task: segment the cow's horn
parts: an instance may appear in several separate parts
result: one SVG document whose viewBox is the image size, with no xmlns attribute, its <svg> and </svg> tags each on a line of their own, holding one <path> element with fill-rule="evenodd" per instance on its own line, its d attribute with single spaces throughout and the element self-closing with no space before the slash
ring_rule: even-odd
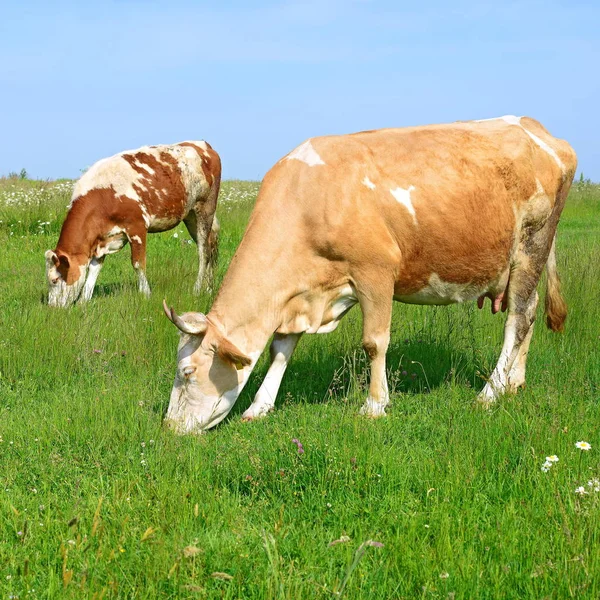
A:
<svg viewBox="0 0 600 600">
<path fill-rule="evenodd" d="M 192 335 L 199 335 L 205 333 L 208 325 L 206 318 L 202 313 L 195 313 L 195 317 L 193 322 L 187 321 L 177 314 L 172 307 L 169 308 L 165 300 L 163 300 L 163 309 L 168 319 L 183 332 Z"/>
</svg>

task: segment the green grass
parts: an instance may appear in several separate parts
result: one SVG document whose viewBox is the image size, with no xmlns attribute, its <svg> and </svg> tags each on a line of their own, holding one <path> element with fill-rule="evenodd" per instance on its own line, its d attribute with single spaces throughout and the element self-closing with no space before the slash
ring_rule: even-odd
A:
<svg viewBox="0 0 600 600">
<path fill-rule="evenodd" d="M 475 408 L 473 401 L 499 355 L 504 319 L 470 305 L 441 308 L 395 305 L 388 367 L 393 399 L 388 418 L 372 422 L 356 415 L 366 393 L 367 366 L 360 345 L 360 312 L 354 308 L 334 334 L 303 337 L 281 387 L 277 410 L 264 420 L 244 425 L 240 420 L 268 366 L 264 356 L 229 418 L 216 429 L 201 437 L 178 437 L 160 427 L 174 376 L 177 334 L 160 310 L 163 296 L 179 310 L 209 310 L 212 297 L 191 295 L 198 261 L 185 229 L 149 237 L 148 276 L 154 295 L 147 301 L 138 292 L 127 249 L 107 260 L 94 298 L 88 305 L 53 311 L 39 301 L 45 288 L 43 251 L 55 245 L 69 195 L 65 186 L 11 180 L 0 182 L 0 504 L 0 598 L 336 598 L 419 598 L 600 598 L 600 494 L 575 495 L 575 488 L 600 475 L 600 356 L 600 187 L 581 183 L 574 188 L 560 225 L 557 258 L 570 313 L 564 335 L 551 334 L 539 318 L 528 363 L 528 387 L 516 396 L 503 398 L 489 413 Z M 219 212 L 222 228 L 218 276 L 220 281 L 243 232 L 258 186 L 247 182 L 225 182 Z M 30 200 L 7 205 L 7 196 L 22 187 Z M 548 474 L 540 470 L 546 454 L 561 458 Z M 592 451 L 583 453 L 574 446 L 579 439 L 592 443 Z M 300 439 L 306 452 L 300 456 L 292 438 Z M 361 546 L 367 539 L 383 543 L 383 547 Z M 344 535 L 351 540 L 329 546 Z"/>
</svg>

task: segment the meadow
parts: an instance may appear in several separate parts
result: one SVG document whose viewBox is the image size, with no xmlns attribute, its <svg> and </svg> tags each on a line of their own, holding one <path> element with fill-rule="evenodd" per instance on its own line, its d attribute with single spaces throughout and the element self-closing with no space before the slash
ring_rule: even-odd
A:
<svg viewBox="0 0 600 600">
<path fill-rule="evenodd" d="M 161 427 L 175 373 L 177 332 L 161 311 L 163 297 L 179 311 L 210 309 L 212 294 L 192 295 L 198 256 L 184 227 L 149 236 L 148 277 L 154 295 L 148 300 L 138 294 L 127 248 L 107 260 L 91 303 L 64 311 L 45 306 L 44 250 L 55 247 L 72 183 L 3 179 L 0 186 L 0 598 L 101 598 L 350 599 L 599 598 L 600 594 L 600 280 L 600 186 L 581 180 L 574 185 L 559 227 L 557 254 L 569 315 L 563 335 L 546 330 L 540 309 L 528 363 L 527 387 L 517 395 L 503 397 L 489 412 L 477 408 L 473 400 L 498 359 L 504 319 L 472 304 L 437 308 L 395 304 L 388 371 L 393 399 L 386 418 L 374 421 L 357 416 L 366 393 L 368 367 L 361 347 L 360 310 L 353 309 L 333 334 L 303 336 L 283 381 L 276 411 L 263 420 L 243 424 L 240 419 L 266 372 L 268 358 L 264 355 L 233 411 L 221 425 L 204 435 L 179 437 Z M 223 184 L 218 214 L 222 226 L 217 287 L 240 240 L 259 187 L 255 182 L 228 181 Z M 592 444 L 589 451 L 575 447 L 582 440 Z M 559 458 L 542 470 L 547 455 Z"/>
</svg>

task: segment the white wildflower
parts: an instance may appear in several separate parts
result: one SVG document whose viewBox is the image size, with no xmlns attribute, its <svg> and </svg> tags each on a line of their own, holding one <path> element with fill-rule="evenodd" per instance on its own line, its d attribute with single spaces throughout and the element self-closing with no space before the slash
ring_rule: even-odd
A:
<svg viewBox="0 0 600 600">
<path fill-rule="evenodd" d="M 578 441 L 575 445 L 576 445 L 576 447 L 583 451 L 587 451 L 591 450 L 591 444 L 587 443 L 589 442 L 582 441 Z"/>
<path fill-rule="evenodd" d="M 598 478 L 594 478 L 590 480 L 589 480 L 587 485 L 595 492 L 600 492 L 600 481 Z"/>
<path fill-rule="evenodd" d="M 575 493 L 580 495 L 584 495 L 588 494 L 588 493 L 583 486 L 581 486 L 575 489 Z"/>
</svg>

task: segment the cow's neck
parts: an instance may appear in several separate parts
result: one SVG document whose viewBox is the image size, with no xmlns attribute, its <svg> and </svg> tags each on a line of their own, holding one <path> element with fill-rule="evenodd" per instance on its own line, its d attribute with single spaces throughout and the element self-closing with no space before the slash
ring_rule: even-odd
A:
<svg viewBox="0 0 600 600">
<path fill-rule="evenodd" d="M 294 248 L 293 241 L 275 226 L 260 228 L 253 223 L 248 229 L 230 265 L 209 315 L 221 324 L 227 338 L 251 358 L 257 357 L 264 349 L 271 335 L 290 319 L 291 302 L 298 289 L 309 288 L 309 282 L 303 282 L 302 270 L 297 267 L 298 255 Z"/>
<path fill-rule="evenodd" d="M 63 224 L 56 250 L 61 251 L 70 256 L 77 256 L 91 259 L 97 241 L 98 233 L 94 224 L 95 217 L 94 212 L 94 207 L 84 200 L 86 198 L 81 198 L 74 202 Z"/>
</svg>

